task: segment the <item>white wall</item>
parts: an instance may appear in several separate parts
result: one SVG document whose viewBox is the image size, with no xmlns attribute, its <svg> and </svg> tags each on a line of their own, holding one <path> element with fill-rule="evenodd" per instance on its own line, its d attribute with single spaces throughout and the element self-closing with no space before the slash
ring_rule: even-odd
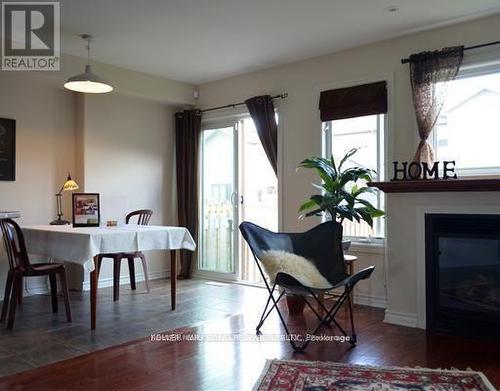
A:
<svg viewBox="0 0 500 391">
<path fill-rule="evenodd" d="M 68 172 L 74 170 L 74 101 L 73 94 L 62 89 L 50 79 L 33 74 L 17 72 L 0 72 L 0 117 L 16 119 L 16 181 L 0 181 L 0 209 L 16 209 L 23 212 L 22 223 L 49 222 L 55 215 L 56 204 L 54 194 L 58 191 Z"/>
<path fill-rule="evenodd" d="M 94 68 L 118 87 L 116 93 L 100 97 L 82 98 L 63 90 L 61 84 L 65 77 L 78 73 L 83 69 L 83 60 L 64 55 L 62 72 L 46 74 L 23 72 L 0 72 L 0 116 L 17 119 L 17 182 L 0 182 L 0 209 L 20 209 L 23 213 L 22 223 L 46 223 L 53 218 L 55 211 L 54 195 L 69 168 L 87 191 L 99 191 L 103 196 L 103 214 L 118 216 L 130 208 L 154 204 L 156 222 L 168 223 L 170 219 L 169 205 L 173 202 L 171 183 L 171 129 L 168 105 L 192 105 L 191 86 L 96 63 Z M 287 230 L 303 230 L 315 224 L 314 219 L 298 220 L 296 209 L 312 192 L 310 184 L 316 177 L 306 170 L 296 171 L 296 166 L 305 157 L 321 153 L 321 136 L 317 107 L 320 90 L 384 79 L 389 80 L 390 108 L 390 131 L 387 143 L 387 161 L 411 159 L 417 139 L 407 66 L 400 64 L 400 59 L 414 52 L 459 44 L 471 45 L 496 40 L 500 33 L 500 15 L 340 52 L 326 56 L 200 85 L 200 107 L 216 106 L 239 101 L 255 95 L 287 92 L 290 97 L 280 103 L 280 145 L 283 228 Z M 357 291 L 360 300 L 384 301 L 384 256 L 377 250 L 359 250 L 355 251 L 360 257 L 357 268 L 371 263 L 377 265 L 377 273 L 372 280 Z M 415 290 L 397 289 L 398 300 L 389 297 L 388 308 L 401 313 L 416 314 Z M 394 229 L 404 226 L 404 217 L 392 218 L 400 204 L 388 202 L 388 225 L 395 221 Z M 403 264 L 402 281 L 414 279 L 415 268 Z M 3 293 L 6 263 L 2 261 L 0 268 L 0 294 Z M 162 255 L 153 255 L 156 270 L 162 271 L 164 259 Z M 124 204 L 110 213 L 108 207 L 114 199 Z M 132 190 L 132 184 L 148 187 L 148 193 Z M 163 180 L 160 197 L 158 183 L 159 177 Z M 390 251 L 388 261 L 391 270 L 393 265 Z M 66 211 L 71 199 L 65 196 Z M 130 158 L 123 155 L 120 150 L 127 150 Z M 122 96 L 139 97 L 142 101 Z M 166 165 L 161 173 L 161 160 Z M 103 278 L 107 277 L 109 270 L 103 272 Z M 138 163 L 129 165 L 127 159 Z"/>
<path fill-rule="evenodd" d="M 86 96 L 65 90 L 62 85 L 66 77 L 83 71 L 84 60 L 69 56 L 63 56 L 62 72 L 0 72 L 0 117 L 16 119 L 17 123 L 17 144 L 16 153 L 17 177 L 15 182 L 0 182 L 0 210 L 21 210 L 20 224 L 46 224 L 55 218 L 56 208 L 54 196 L 70 171 L 83 189 L 103 193 L 103 217 L 123 218 L 126 211 L 142 207 L 152 207 L 155 211 L 153 223 L 176 223 L 176 217 L 173 213 L 173 163 L 172 114 L 175 107 L 184 106 L 193 102 L 191 85 L 146 75 L 107 65 L 95 64 L 97 70 L 117 86 L 115 91 L 104 96 Z M 162 253 L 151 254 L 150 271 L 153 277 L 165 275 L 167 261 Z M 3 299 L 5 279 L 8 267 L 2 241 L 0 248 L 0 300 Z M 81 287 L 84 276 L 82 268 L 69 266 L 70 278 L 73 287 Z M 44 279 L 30 279 L 30 292 L 38 292 L 46 287 Z M 71 194 L 63 194 L 65 217 L 71 219 Z M 107 265 L 102 274 L 102 281 L 109 280 L 110 275 Z M 111 210 L 114 201 L 124 203 Z M 123 275 L 126 282 L 128 270 L 124 265 Z M 136 267 L 137 273 L 141 273 L 141 267 Z"/>
<path fill-rule="evenodd" d="M 279 102 L 280 124 L 281 193 L 283 216 L 282 221 L 284 230 L 304 230 L 317 223 L 314 219 L 298 220 L 297 209 L 303 200 L 307 199 L 313 190 L 309 183 L 315 180 L 314 174 L 305 170 L 295 171 L 299 162 L 306 157 L 321 154 L 321 134 L 318 108 L 319 92 L 326 89 L 342 87 L 378 80 L 387 80 L 389 84 L 389 133 L 386 141 L 387 151 L 387 162 L 408 160 L 412 158 L 417 144 L 416 124 L 412 105 L 408 65 L 402 65 L 400 60 L 412 53 L 455 45 L 473 45 L 497 40 L 500 33 L 500 16 L 490 17 L 435 30 L 419 33 L 336 53 L 329 55 L 200 85 L 200 106 L 204 108 L 238 102 L 255 95 L 286 93 L 290 94 L 286 100 Z M 377 267 L 377 273 L 368 285 L 360 286 L 358 293 L 369 296 L 382 303 L 385 296 L 384 287 L 385 281 L 384 256 L 375 251 L 363 250 L 357 267 L 371 263 Z M 415 291 L 405 289 L 404 281 L 414 279 L 414 268 L 405 266 L 403 273 L 404 277 L 402 284 L 395 294 L 399 296 L 394 311 L 416 314 Z M 387 207 L 389 218 L 392 214 L 390 202 Z M 490 49 L 500 54 L 499 46 Z M 391 309 L 391 297 L 387 306 Z M 384 297 L 379 301 L 381 293 Z M 390 256 L 387 262 L 391 264 Z"/>
<path fill-rule="evenodd" d="M 284 229 L 302 229 L 313 222 L 298 221 L 296 210 L 301 203 L 310 193 L 310 181 L 315 178 L 305 170 L 296 171 L 296 167 L 301 160 L 311 155 L 321 153 L 321 136 L 318 107 L 320 90 L 353 84 L 370 80 L 388 79 L 390 83 L 390 107 L 391 133 L 387 143 L 389 150 L 388 161 L 411 159 L 416 148 L 416 127 L 412 103 L 408 67 L 400 63 L 401 58 L 418 51 L 460 44 L 470 45 L 496 40 L 500 32 L 500 15 L 448 27 L 416 34 L 336 53 L 330 55 L 200 85 L 200 107 L 204 108 L 242 101 L 250 96 L 287 92 L 290 96 L 284 101 L 276 101 L 280 106 L 280 123 L 282 127 L 283 147 L 283 173 L 281 179 L 283 188 L 284 206 Z M 498 46 L 493 49 L 500 53 Z"/>
<path fill-rule="evenodd" d="M 354 263 L 354 273 L 375 264 L 376 267 L 370 279 L 359 283 L 355 289 L 354 296 L 354 302 L 365 305 L 382 308 L 387 308 L 387 298 L 385 278 L 385 269 L 384 265 L 385 259 L 385 247 L 382 245 L 378 246 L 374 246 L 359 244 L 353 244 L 347 253 L 354 255 L 358 258 Z"/>
<path fill-rule="evenodd" d="M 174 185 L 174 147 L 173 108 L 157 103 L 116 95 L 86 95 L 79 103 L 78 111 L 83 118 L 82 141 L 78 146 L 83 157 L 83 174 L 84 192 L 100 192 L 101 208 L 101 222 L 104 223 L 108 220 L 116 220 L 120 223 L 124 223 L 126 214 L 132 210 L 143 209 L 152 209 L 154 213 L 150 224 L 163 225 L 176 225 L 173 193 Z M 167 276 L 168 254 L 160 251 L 147 253 L 150 276 L 155 278 Z M 112 261 L 104 262 L 100 277 L 100 287 L 112 283 Z M 127 281 L 128 269 L 125 262 L 122 269 L 122 280 Z M 137 266 L 136 275 L 141 279 L 142 267 Z M 86 274 L 84 287 L 88 286 L 88 278 Z"/>
<path fill-rule="evenodd" d="M 74 99 L 72 93 L 62 90 L 54 80 L 34 73 L 20 72 L 0 72 L 0 117 L 16 119 L 16 180 L 12 182 L 0 181 L 0 210 L 20 210 L 23 216 L 19 221 L 24 224 L 35 224 L 48 223 L 56 217 L 56 201 L 54 195 L 64 181 L 68 171 L 74 171 L 75 166 L 74 157 L 75 148 L 74 141 Z M 3 297 L 5 280 L 8 267 L 2 239 L 0 247 L 0 298 Z M 63 200 L 66 212 L 71 211 L 69 198 L 65 196 Z M 40 281 L 33 281 L 35 286 Z"/>
</svg>

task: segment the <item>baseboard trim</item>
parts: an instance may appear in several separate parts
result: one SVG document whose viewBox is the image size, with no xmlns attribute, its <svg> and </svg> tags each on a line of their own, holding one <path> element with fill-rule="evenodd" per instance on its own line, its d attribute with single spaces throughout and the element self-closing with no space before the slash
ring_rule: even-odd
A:
<svg viewBox="0 0 500 391">
<path fill-rule="evenodd" d="M 26 279 L 28 283 L 27 289 L 23 286 L 23 296 L 46 294 L 50 293 L 49 287 L 46 278 L 40 278 L 40 281 L 32 281 L 36 279 Z M 149 280 L 164 279 L 170 276 L 170 270 L 160 270 L 162 271 L 150 272 L 149 275 Z M 99 279 L 99 288 L 112 287 L 113 285 L 113 277 L 105 278 Z M 130 284 L 129 276 L 120 276 L 120 285 L 126 285 Z M 83 281 L 81 290 L 86 291 L 90 290 L 90 281 Z M 144 282 L 144 273 L 136 273 L 136 282 Z M 3 290 L 0 296 L 0 301 L 3 301 Z"/>
<path fill-rule="evenodd" d="M 354 292 L 354 303 L 371 307 L 386 309 L 387 307 L 387 301 L 386 297 L 380 296 L 374 296 L 365 294 L 361 294 Z M 240 280 L 225 279 L 218 276 L 216 277 L 210 275 L 199 271 L 194 272 L 194 277 L 212 281 L 218 281 L 226 283 L 238 284 L 243 285 L 262 288 L 265 289 L 265 286 L 247 282 Z"/>
<path fill-rule="evenodd" d="M 415 314 L 401 312 L 393 311 L 386 309 L 385 314 L 384 322 L 397 325 L 415 328 L 417 328 L 417 315 Z"/>
<path fill-rule="evenodd" d="M 162 271 L 149 272 L 149 279 L 150 281 L 158 279 L 162 279 L 167 278 L 170 274 L 169 270 L 160 270 Z M 100 278 L 98 284 L 99 288 L 113 287 L 113 280 L 112 276 L 107 278 Z M 130 284 L 130 280 L 128 275 L 120 276 L 120 285 L 126 285 Z M 82 291 L 90 291 L 90 281 L 84 281 L 82 284 Z M 143 273 L 137 273 L 137 271 L 135 275 L 136 277 L 136 282 L 143 282 L 145 279 Z"/>
<path fill-rule="evenodd" d="M 357 304 L 373 307 L 378 308 L 386 309 L 387 305 L 387 301 L 385 297 L 366 295 L 368 294 L 356 294 L 355 292 L 354 297 L 354 303 Z"/>
<path fill-rule="evenodd" d="M 417 327 L 417 319 L 415 315 L 402 313 L 386 310 L 384 322 L 411 327 Z M 385 309 L 387 306 L 387 301 L 385 297 L 375 296 L 364 294 L 354 293 L 354 303 L 372 307 Z M 28 289 L 24 295 L 49 294 L 48 286 L 43 280 L 35 284 L 29 284 Z M 161 271 L 149 272 L 149 280 L 164 279 L 170 276 L 169 270 L 159 270 Z M 113 277 L 99 278 L 99 288 L 113 287 Z M 120 276 L 120 285 L 127 285 L 131 283 L 128 275 Z M 82 291 L 90 291 L 90 281 L 84 281 L 82 284 Z M 144 273 L 136 273 L 136 282 L 144 282 Z M 227 283 L 235 283 L 235 281 L 224 281 Z M 199 278 L 203 278 L 203 276 L 195 276 Z"/>
<path fill-rule="evenodd" d="M 23 287 L 23 295 L 25 296 L 41 294 L 48 294 L 49 292 L 48 281 L 48 277 L 40 277 L 36 278 L 26 278 L 24 284 L 28 284 Z"/>
</svg>

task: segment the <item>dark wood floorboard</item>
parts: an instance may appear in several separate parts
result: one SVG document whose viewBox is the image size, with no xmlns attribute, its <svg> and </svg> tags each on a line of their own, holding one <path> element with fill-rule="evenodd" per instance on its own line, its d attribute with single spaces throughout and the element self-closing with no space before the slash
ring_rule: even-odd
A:
<svg viewBox="0 0 500 391">
<path fill-rule="evenodd" d="M 294 354 L 287 342 L 236 342 L 156 342 L 148 338 L 110 348 L 0 379 L 0 389 L 5 390 L 213 390 L 250 390 L 260 374 L 266 359 L 279 358 L 330 361 L 371 365 L 471 369 L 483 371 L 494 385 L 500 386 L 500 343 L 436 335 L 429 336 L 422 330 L 391 325 L 383 323 L 383 310 L 357 306 L 356 313 L 358 345 L 352 349 L 347 343 L 333 342 L 313 342 L 305 354 Z M 235 336 L 252 338 L 263 302 L 261 295 L 253 295 L 250 290 L 241 299 L 243 303 L 240 314 L 209 322 L 193 328 L 182 328 L 166 335 Z M 276 315 L 270 316 L 262 330 L 265 339 L 283 333 Z M 311 315 L 289 319 L 295 331 L 313 323 Z M 347 324 L 343 311 L 341 311 L 341 324 Z M 324 333 L 332 335 L 338 334 L 333 330 Z"/>
</svg>

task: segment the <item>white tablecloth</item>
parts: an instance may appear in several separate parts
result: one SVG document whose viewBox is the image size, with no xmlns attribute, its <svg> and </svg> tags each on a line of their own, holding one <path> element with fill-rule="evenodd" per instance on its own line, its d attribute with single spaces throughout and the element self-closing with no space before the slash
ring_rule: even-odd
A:
<svg viewBox="0 0 500 391">
<path fill-rule="evenodd" d="M 118 227 L 101 227 L 75 228 L 69 225 L 61 226 L 39 225 L 22 227 L 28 252 L 74 263 L 80 264 L 89 272 L 94 270 L 93 256 L 103 253 L 130 252 L 136 251 L 185 249 L 194 251 L 196 247 L 194 240 L 187 229 L 183 227 L 152 226 L 125 225 Z"/>
</svg>

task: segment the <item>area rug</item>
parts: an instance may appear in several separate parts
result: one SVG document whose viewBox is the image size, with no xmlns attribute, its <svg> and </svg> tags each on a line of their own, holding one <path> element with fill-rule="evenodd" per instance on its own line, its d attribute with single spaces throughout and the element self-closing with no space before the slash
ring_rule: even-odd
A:
<svg viewBox="0 0 500 391">
<path fill-rule="evenodd" d="M 412 368 L 388 367 L 378 367 L 342 364 L 330 362 L 296 361 L 285 360 L 268 360 L 261 376 L 254 387 L 254 391 L 325 391 L 344 390 L 397 391 L 401 390 L 422 391 L 496 391 L 483 373 L 472 371 L 444 370 Z"/>
</svg>

